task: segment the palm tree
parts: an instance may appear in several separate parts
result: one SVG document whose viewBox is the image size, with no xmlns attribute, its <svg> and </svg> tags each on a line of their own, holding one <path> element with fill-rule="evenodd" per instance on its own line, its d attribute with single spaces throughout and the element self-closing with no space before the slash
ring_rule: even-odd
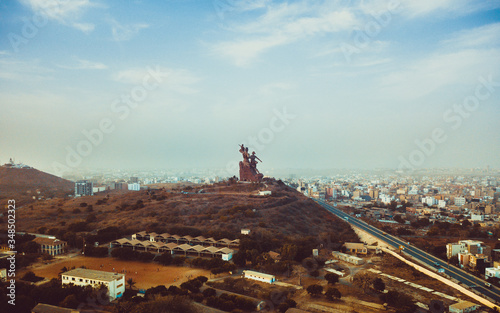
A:
<svg viewBox="0 0 500 313">
<path fill-rule="evenodd" d="M 69 270 L 65 265 L 62 269 L 61 267 L 61 271 L 59 272 L 59 276 L 60 275 L 65 272 L 67 272 Z"/>
<path fill-rule="evenodd" d="M 127 278 L 127 283 L 129 287 L 129 289 L 133 289 L 133 287 L 134 287 L 136 283 L 133 279 L 134 278 L 129 278 L 128 280 Z"/>
</svg>

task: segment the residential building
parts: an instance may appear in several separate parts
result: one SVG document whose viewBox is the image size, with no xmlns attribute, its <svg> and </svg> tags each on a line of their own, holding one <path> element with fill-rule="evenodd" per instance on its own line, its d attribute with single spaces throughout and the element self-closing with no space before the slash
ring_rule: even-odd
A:
<svg viewBox="0 0 500 313">
<path fill-rule="evenodd" d="M 489 268 L 485 268 L 485 278 L 488 279 L 492 277 L 500 278 L 500 267 L 487 267 Z"/>
<path fill-rule="evenodd" d="M 480 307 L 480 305 L 467 301 L 461 301 L 459 302 L 449 306 L 449 312 L 456 313 L 466 313 L 474 311 Z"/>
<path fill-rule="evenodd" d="M 71 283 L 78 286 L 91 286 L 95 288 L 101 285 L 105 285 L 108 291 L 108 295 L 111 301 L 122 296 L 125 291 L 125 275 L 123 274 L 80 268 L 61 273 L 62 285 L 71 284 Z"/>
<path fill-rule="evenodd" d="M 40 253 L 46 253 L 52 256 L 56 256 L 67 252 L 67 242 L 57 239 L 40 237 L 36 237 L 36 238 L 32 240 L 39 245 L 39 249 Z"/>
<path fill-rule="evenodd" d="M 487 246 L 483 242 L 474 240 L 462 240 L 457 243 L 450 243 L 446 245 L 447 251 L 447 257 L 450 258 L 453 256 L 460 254 L 470 254 L 474 255 L 481 254 L 487 256 L 489 260 L 491 257 L 491 247 Z"/>
<path fill-rule="evenodd" d="M 361 258 L 350 255 L 336 251 L 333 251 L 332 254 L 335 257 L 341 260 L 352 264 L 359 265 L 364 264 L 364 260 Z"/>
<path fill-rule="evenodd" d="M 368 250 L 365 244 L 361 243 L 344 243 L 344 247 L 346 248 L 346 252 L 350 253 L 361 254 L 367 254 Z"/>
<path fill-rule="evenodd" d="M 277 280 L 276 279 L 274 275 L 267 274 L 249 270 L 244 270 L 243 273 L 243 278 L 245 278 L 255 280 L 272 284 L 273 283 Z"/>
<path fill-rule="evenodd" d="M 140 184 L 138 183 L 130 183 L 132 184 L 128 184 L 128 190 L 135 191 L 140 191 Z"/>
<path fill-rule="evenodd" d="M 466 201 L 467 200 L 463 197 L 456 197 L 454 200 L 454 204 L 458 206 L 462 206 L 465 205 Z"/>
<path fill-rule="evenodd" d="M 461 247 L 462 247 L 460 243 L 449 243 L 446 245 L 447 253 L 447 258 L 449 259 L 454 256 L 461 252 Z"/>
<path fill-rule="evenodd" d="M 472 213 L 471 216 L 471 220 L 474 221 L 484 222 L 484 214 L 478 213 Z"/>
<path fill-rule="evenodd" d="M 80 180 L 75 183 L 75 197 L 86 196 L 92 196 L 93 194 L 93 184 L 91 181 L 85 180 Z"/>
</svg>

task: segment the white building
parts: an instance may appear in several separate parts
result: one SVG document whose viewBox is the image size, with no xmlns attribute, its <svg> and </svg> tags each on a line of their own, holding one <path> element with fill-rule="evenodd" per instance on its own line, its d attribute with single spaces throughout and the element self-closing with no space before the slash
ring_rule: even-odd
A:
<svg viewBox="0 0 500 313">
<path fill-rule="evenodd" d="M 500 278 L 500 267 L 488 267 L 490 268 L 485 268 L 485 275 L 486 279 L 488 279 L 492 277 Z"/>
<path fill-rule="evenodd" d="M 465 205 L 466 201 L 467 200 L 463 197 L 456 197 L 454 200 L 455 205 L 460 206 L 461 206 Z"/>
<path fill-rule="evenodd" d="M 130 183 L 132 184 L 128 184 L 128 190 L 136 191 L 140 191 L 140 184 L 138 183 Z"/>
<path fill-rule="evenodd" d="M 390 204 L 394 199 L 394 197 L 388 195 L 382 194 L 380 194 L 379 197 L 382 203 L 386 204 Z"/>
<path fill-rule="evenodd" d="M 446 245 L 447 253 L 447 257 L 448 259 L 456 255 L 461 252 L 462 245 L 459 243 L 450 243 Z"/>
<path fill-rule="evenodd" d="M 73 284 L 79 286 L 91 286 L 95 288 L 101 285 L 105 285 L 107 287 L 110 300 L 111 301 L 122 296 L 125 291 L 125 275 L 121 274 L 102 271 L 86 269 L 82 268 L 78 268 L 66 272 L 61 274 L 62 281 L 62 285 L 69 284 Z"/>
<path fill-rule="evenodd" d="M 438 200 L 432 197 L 426 197 L 422 198 L 422 204 L 427 204 L 429 206 L 437 205 L 438 204 Z"/>
<path fill-rule="evenodd" d="M 484 222 L 484 220 L 485 216 L 483 214 L 479 214 L 473 213 L 471 215 L 471 220 L 473 221 L 477 221 Z"/>
<path fill-rule="evenodd" d="M 365 263 L 364 259 L 354 256 L 343 253 L 336 251 L 332 251 L 332 255 L 337 258 L 341 260 L 352 264 L 359 265 L 363 264 Z"/>
<path fill-rule="evenodd" d="M 447 200 L 439 200 L 438 203 L 438 208 L 445 208 L 447 204 L 446 201 Z"/>
<path fill-rule="evenodd" d="M 266 274 L 254 271 L 248 270 L 244 270 L 243 273 L 243 277 L 245 278 L 259 281 L 272 284 L 272 283 L 276 281 L 276 279 L 274 275 Z"/>
</svg>

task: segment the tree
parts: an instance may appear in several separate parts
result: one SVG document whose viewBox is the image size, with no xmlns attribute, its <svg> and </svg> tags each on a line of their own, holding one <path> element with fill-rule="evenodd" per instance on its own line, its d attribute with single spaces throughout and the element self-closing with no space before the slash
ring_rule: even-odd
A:
<svg viewBox="0 0 500 313">
<path fill-rule="evenodd" d="M 395 215 L 393 219 L 395 220 L 393 221 L 396 221 L 401 224 L 404 224 L 405 222 L 400 215 Z"/>
<path fill-rule="evenodd" d="M 297 254 L 298 250 L 298 249 L 297 245 L 291 244 L 285 244 L 281 249 L 281 259 L 284 260 L 294 260 Z"/>
<path fill-rule="evenodd" d="M 312 297 L 316 297 L 322 294 L 323 291 L 323 287 L 320 285 L 314 284 L 309 286 L 308 286 L 306 290 Z"/>
<path fill-rule="evenodd" d="M 310 276 L 314 277 L 318 277 L 319 275 L 319 271 L 316 269 L 314 270 L 309 273 L 310 275 Z"/>
<path fill-rule="evenodd" d="M 156 258 L 156 261 L 163 265 L 170 265 L 172 263 L 173 259 L 171 254 L 172 253 L 167 251 L 160 256 Z"/>
<path fill-rule="evenodd" d="M 167 297 L 159 298 L 155 300 L 141 303 L 129 312 L 134 313 L 141 313 L 145 312 L 152 313 L 193 313 L 198 312 L 191 302 L 187 297 L 175 296 L 171 296 Z"/>
<path fill-rule="evenodd" d="M 391 306 L 397 309 L 398 312 L 407 313 L 414 312 L 416 308 L 413 299 L 409 296 L 403 293 L 399 292 L 395 290 L 391 290 L 387 293 L 381 295 L 381 300 L 387 302 Z"/>
<path fill-rule="evenodd" d="M 238 266 L 242 267 L 246 265 L 246 253 L 240 250 L 235 254 L 234 254 L 232 259 L 234 264 L 235 264 Z"/>
<path fill-rule="evenodd" d="M 328 299 L 332 301 L 332 300 L 336 299 L 340 299 L 341 298 L 341 294 L 339 290 L 337 288 L 329 287 L 326 292 L 325 294 Z"/>
<path fill-rule="evenodd" d="M 64 300 L 59 303 L 60 306 L 67 308 L 75 309 L 79 306 L 80 302 L 74 294 L 70 294 L 72 295 L 68 295 Z"/>
<path fill-rule="evenodd" d="M 136 282 L 132 279 L 134 278 L 129 278 L 128 280 L 127 278 L 127 283 L 129 287 L 129 289 L 133 289 L 133 288 L 136 284 Z"/>
<path fill-rule="evenodd" d="M 208 288 L 206 289 L 202 292 L 204 297 L 207 298 L 211 297 L 215 297 L 217 293 L 215 289 L 211 288 Z"/>
<path fill-rule="evenodd" d="M 339 275 L 332 273 L 327 273 L 324 277 L 328 282 L 328 284 L 332 284 L 332 285 L 338 282 L 339 280 Z"/>
<path fill-rule="evenodd" d="M 381 292 L 385 290 L 385 284 L 381 278 L 378 277 L 374 279 L 373 284 L 373 288 L 377 291 Z"/>
</svg>

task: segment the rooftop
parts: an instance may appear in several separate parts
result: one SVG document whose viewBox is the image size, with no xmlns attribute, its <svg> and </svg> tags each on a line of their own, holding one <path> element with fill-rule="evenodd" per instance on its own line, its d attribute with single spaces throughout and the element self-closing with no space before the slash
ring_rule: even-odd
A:
<svg viewBox="0 0 500 313">
<path fill-rule="evenodd" d="M 119 279 L 120 279 L 125 276 L 124 275 L 116 273 L 101 271 L 81 268 L 78 268 L 71 270 L 61 274 L 61 275 L 77 277 L 102 281 L 106 281 L 110 282 Z"/>
</svg>

